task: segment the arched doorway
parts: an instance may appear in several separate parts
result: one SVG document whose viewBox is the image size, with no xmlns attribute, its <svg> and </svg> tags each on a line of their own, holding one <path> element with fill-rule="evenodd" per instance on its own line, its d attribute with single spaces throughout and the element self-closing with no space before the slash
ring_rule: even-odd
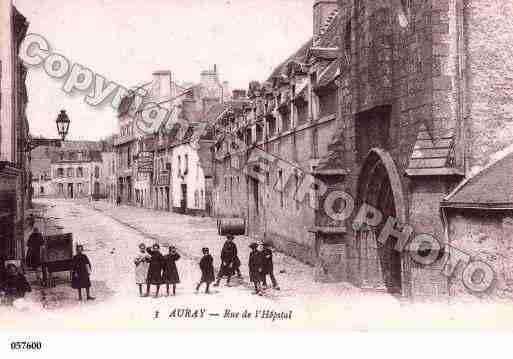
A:
<svg viewBox="0 0 513 359">
<path fill-rule="evenodd" d="M 394 249 L 397 239 L 390 237 L 383 245 L 377 239 L 388 217 L 394 217 L 401 223 L 406 223 L 406 210 L 401 181 L 395 164 L 389 153 L 379 148 L 373 148 L 366 157 L 358 179 L 357 200 L 358 209 L 364 204 L 371 205 L 379 210 L 384 218 L 378 226 L 370 228 L 364 228 L 358 231 L 356 245 L 359 255 L 359 270 L 362 287 L 368 287 L 383 290 L 389 293 L 399 295 L 403 293 L 402 283 L 403 279 L 403 262 L 402 253 Z"/>
</svg>

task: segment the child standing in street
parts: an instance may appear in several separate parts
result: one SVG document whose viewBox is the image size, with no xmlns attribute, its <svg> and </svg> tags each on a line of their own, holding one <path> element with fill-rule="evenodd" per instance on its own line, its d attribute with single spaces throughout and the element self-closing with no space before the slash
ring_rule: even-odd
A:
<svg viewBox="0 0 513 359">
<path fill-rule="evenodd" d="M 196 292 L 198 292 L 200 287 L 202 283 L 206 283 L 206 288 L 205 293 L 209 295 L 209 286 L 215 279 L 213 263 L 213 257 L 209 254 L 209 250 L 206 246 L 202 250 L 203 256 L 199 264 L 202 273 L 200 281 L 196 287 Z"/>
<path fill-rule="evenodd" d="M 79 301 L 82 300 L 82 289 L 85 288 L 86 292 L 86 300 L 94 300 L 95 298 L 90 295 L 90 289 L 91 285 L 90 278 L 90 274 L 92 270 L 91 264 L 87 256 L 83 254 L 83 245 L 76 245 L 76 254 L 72 260 L 72 288 L 77 289 L 78 291 L 78 297 Z"/>
<path fill-rule="evenodd" d="M 170 283 L 172 286 L 172 291 L 173 297 L 176 293 L 176 284 L 180 282 L 179 278 L 178 269 L 177 271 L 176 261 L 180 259 L 180 255 L 176 252 L 176 248 L 173 246 L 169 246 L 169 253 L 164 256 L 163 280 L 166 284 L 167 294 L 168 297 L 170 293 Z"/>
<path fill-rule="evenodd" d="M 147 285 L 146 296 L 149 296 L 150 289 L 150 285 L 155 285 L 156 289 L 155 298 L 158 298 L 159 294 L 160 286 L 163 282 L 162 274 L 164 261 L 162 255 L 160 251 L 160 247 L 156 242 L 152 247 L 146 249 L 151 258 L 150 259 L 147 278 Z"/>
<path fill-rule="evenodd" d="M 274 275 L 273 270 L 273 252 L 271 248 L 271 244 L 268 242 L 264 242 L 262 254 L 263 254 L 263 266 L 262 281 L 264 288 L 267 288 L 266 278 L 268 274 L 271 280 L 272 285 L 275 290 L 280 290 L 280 289 Z"/>
<path fill-rule="evenodd" d="M 261 289 L 260 287 L 260 283 L 262 279 L 263 263 L 262 245 L 258 245 L 257 243 L 251 243 L 249 247 L 251 248 L 248 265 L 249 269 L 250 280 L 254 285 L 255 290 L 254 294 L 262 295 Z"/>
<path fill-rule="evenodd" d="M 146 245 L 142 242 L 139 246 L 139 253 L 135 259 L 134 258 L 136 283 L 139 288 L 139 293 L 142 298 L 143 295 L 143 285 L 146 284 L 149 266 L 150 258 L 149 254 L 147 254 L 146 249 Z"/>
</svg>

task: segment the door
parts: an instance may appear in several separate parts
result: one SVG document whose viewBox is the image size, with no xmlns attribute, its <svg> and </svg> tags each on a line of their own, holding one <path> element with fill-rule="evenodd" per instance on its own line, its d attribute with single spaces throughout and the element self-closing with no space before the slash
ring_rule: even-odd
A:
<svg viewBox="0 0 513 359">
<path fill-rule="evenodd" d="M 170 201 L 169 194 L 169 187 L 165 187 L 165 207 L 166 211 L 169 211 L 170 209 L 170 204 L 169 206 Z"/>
<path fill-rule="evenodd" d="M 184 214 L 187 208 L 187 184 L 181 184 L 181 190 L 182 194 L 181 199 L 181 209 Z"/>
<path fill-rule="evenodd" d="M 73 197 L 74 199 L 73 187 L 73 183 L 68 183 L 68 197 L 72 199 Z"/>
</svg>

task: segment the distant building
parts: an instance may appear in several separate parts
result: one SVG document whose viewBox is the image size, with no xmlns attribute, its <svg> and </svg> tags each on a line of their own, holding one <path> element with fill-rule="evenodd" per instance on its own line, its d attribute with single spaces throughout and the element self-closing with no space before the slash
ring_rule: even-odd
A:
<svg viewBox="0 0 513 359">
<path fill-rule="evenodd" d="M 98 142 L 74 141 L 64 141 L 62 147 L 51 152 L 51 164 L 50 168 L 51 180 L 51 193 L 48 195 L 57 198 L 75 199 L 82 198 L 100 198 L 105 196 L 105 187 L 101 184 L 105 182 L 103 178 L 102 145 Z"/>
<path fill-rule="evenodd" d="M 184 166 L 188 163 L 195 168 L 210 160 L 210 153 L 206 138 L 202 137 L 198 143 L 191 144 L 191 137 L 187 138 L 198 124 L 209 120 L 223 102 L 229 87 L 227 82 L 221 83 L 216 64 L 213 69 L 202 71 L 200 75 L 200 82 L 186 87 L 175 82 L 170 71 L 158 71 L 154 72 L 152 81 L 133 89 L 134 92 L 145 93 L 144 103 L 156 103 L 169 112 L 169 116 L 151 131 L 141 131 L 136 124 L 141 115 L 141 103 L 136 109 L 135 98 L 132 94 L 123 99 L 118 111 L 119 132 L 115 138 L 114 145 L 118 165 L 116 169 L 117 181 L 117 193 L 123 203 L 166 211 L 200 212 L 204 213 L 207 207 L 206 200 L 210 192 L 204 182 L 205 174 L 199 169 L 198 181 L 203 181 L 201 186 L 197 186 L 191 177 L 175 177 L 181 167 L 187 172 Z M 180 176 L 185 175 L 182 170 Z"/>
<path fill-rule="evenodd" d="M 53 192 L 51 170 L 51 155 L 55 150 L 55 148 L 45 146 L 41 146 L 31 151 L 31 175 L 32 197 L 35 198 L 53 196 Z"/>
</svg>

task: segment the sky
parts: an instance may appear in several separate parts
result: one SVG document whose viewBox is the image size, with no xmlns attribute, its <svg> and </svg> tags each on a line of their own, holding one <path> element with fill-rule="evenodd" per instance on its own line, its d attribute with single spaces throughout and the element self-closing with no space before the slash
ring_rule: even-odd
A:
<svg viewBox="0 0 513 359">
<path fill-rule="evenodd" d="M 272 70 L 308 40 L 312 34 L 312 0 L 83 0 L 64 1 L 60 0 L 15 0 L 14 4 L 30 23 L 28 32 L 42 35 L 50 44 L 52 51 L 63 55 L 73 63 L 78 63 L 105 77 L 109 81 L 128 87 L 150 81 L 152 72 L 156 70 L 171 70 L 175 79 L 180 82 L 197 82 L 201 71 L 217 65 L 222 81 L 227 80 L 232 88 L 246 88 L 251 80 L 265 81 Z M 32 135 L 57 138 L 55 120 L 60 110 L 65 109 L 71 120 L 68 140 L 96 140 L 110 135 L 116 128 L 116 112 L 109 106 L 92 107 L 83 101 L 87 93 L 79 92 L 69 95 L 62 90 L 64 80 L 55 80 L 48 76 L 42 67 L 29 68 L 27 82 L 29 101 L 27 112 Z"/>
</svg>

